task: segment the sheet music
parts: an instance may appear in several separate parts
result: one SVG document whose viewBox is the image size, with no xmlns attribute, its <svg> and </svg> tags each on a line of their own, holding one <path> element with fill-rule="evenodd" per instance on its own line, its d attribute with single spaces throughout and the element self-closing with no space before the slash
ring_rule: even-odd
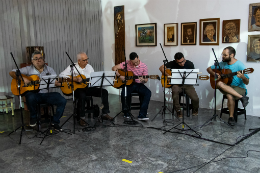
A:
<svg viewBox="0 0 260 173">
<path fill-rule="evenodd" d="M 110 86 L 114 84 L 114 80 L 116 73 L 115 75 L 115 71 L 102 71 L 98 72 L 92 72 L 90 75 L 90 87 L 96 87 L 101 86 L 101 84 L 103 73 L 105 73 L 105 78 L 103 80 L 103 86 Z"/>
<path fill-rule="evenodd" d="M 40 86 L 39 89 L 47 89 L 47 84 L 49 78 L 50 80 L 49 88 L 55 87 L 55 81 L 57 77 L 57 75 L 45 75 L 47 76 L 42 76 L 42 78 L 40 82 Z"/>
<path fill-rule="evenodd" d="M 174 85 L 175 84 L 182 84 L 182 76 L 180 76 L 183 75 L 185 71 L 186 72 L 186 76 L 185 83 L 183 84 L 192 85 L 193 85 L 197 83 L 197 74 L 199 71 L 199 69 L 173 69 L 172 68 L 171 73 L 172 71 L 170 84 Z M 180 74 L 181 72 L 181 75 Z"/>
</svg>

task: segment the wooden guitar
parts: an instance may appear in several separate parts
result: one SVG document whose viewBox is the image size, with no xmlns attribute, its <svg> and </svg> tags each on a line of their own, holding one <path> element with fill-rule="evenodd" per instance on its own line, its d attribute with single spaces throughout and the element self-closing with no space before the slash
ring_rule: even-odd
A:
<svg viewBox="0 0 260 173">
<path fill-rule="evenodd" d="M 220 80 L 221 81 L 226 84 L 229 85 L 232 83 L 233 77 L 233 76 L 237 75 L 237 72 L 233 72 L 229 69 L 225 69 L 219 70 L 212 69 L 215 73 L 219 73 L 221 77 L 222 78 L 216 81 L 217 84 Z M 239 71 L 240 73 L 244 74 L 248 74 L 253 73 L 254 69 L 252 68 L 247 68 L 247 69 Z M 212 88 L 215 89 L 215 77 L 214 75 L 210 75 L 210 83 Z"/>
<path fill-rule="evenodd" d="M 24 84 L 23 80 L 21 80 L 20 93 L 22 94 L 26 92 L 27 91 L 29 91 L 38 90 L 39 88 L 40 79 L 39 76 L 35 75 L 27 76 L 22 74 L 23 79 L 24 78 L 26 78 L 30 81 L 32 81 L 29 84 L 25 85 Z M 19 95 L 18 84 L 16 79 L 12 79 L 11 84 L 11 90 L 13 94 L 18 96 Z"/>
<path fill-rule="evenodd" d="M 131 85 L 133 83 L 134 79 L 138 79 L 140 77 L 153 79 L 157 79 L 160 80 L 160 77 L 158 75 L 154 75 L 138 76 L 134 76 L 133 72 L 131 71 L 126 72 L 128 73 L 128 77 L 126 79 L 126 85 Z M 124 81 L 121 80 L 120 77 L 116 76 L 115 83 L 114 81 L 114 86 L 112 87 L 119 88 L 123 85 L 124 85 Z M 121 76 L 125 76 L 125 74 L 124 70 L 118 70 L 118 71 Z"/>
<path fill-rule="evenodd" d="M 170 78 L 167 77 L 169 76 L 165 76 L 165 78 L 163 73 L 161 77 L 162 80 L 161 81 L 162 87 L 164 87 L 164 77 L 166 81 L 165 80 L 165 84 L 166 88 L 170 88 L 172 85 L 170 83 Z M 208 80 L 210 77 L 207 75 L 201 75 L 197 77 L 199 78 L 197 79 L 204 80 Z M 170 69 L 166 69 L 166 73 L 171 74 L 171 70 Z"/>
<path fill-rule="evenodd" d="M 62 93 L 66 95 L 70 95 L 72 94 L 71 79 L 69 78 L 59 78 L 59 82 L 62 82 L 62 87 L 60 87 L 62 92 L 64 92 Z M 83 88 L 87 87 L 88 83 L 84 84 L 86 83 L 83 83 L 73 82 L 74 86 L 74 91 L 79 88 Z M 78 76 L 73 76 L 73 78 L 77 78 L 77 77 L 81 78 L 79 74 Z M 81 75 L 83 79 L 85 79 L 87 78 L 83 75 Z M 70 75 L 69 77 L 71 77 Z"/>
</svg>

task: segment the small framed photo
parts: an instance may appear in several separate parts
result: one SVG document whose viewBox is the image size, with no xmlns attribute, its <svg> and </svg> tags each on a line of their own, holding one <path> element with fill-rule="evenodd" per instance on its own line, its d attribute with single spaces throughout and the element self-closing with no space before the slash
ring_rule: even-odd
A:
<svg viewBox="0 0 260 173">
<path fill-rule="evenodd" d="M 167 23 L 169 24 L 164 24 L 164 45 L 167 46 L 177 46 L 178 44 L 178 23 Z"/>
<path fill-rule="evenodd" d="M 222 31 L 222 43 L 236 43 L 240 42 L 240 19 L 234 19 L 232 20 L 223 20 Z"/>
<path fill-rule="evenodd" d="M 248 39 L 247 54 L 247 61 L 250 62 L 260 62 L 260 35 L 248 35 Z"/>
<path fill-rule="evenodd" d="M 181 23 L 181 45 L 196 45 L 197 31 L 197 22 L 194 22 L 190 23 Z"/>
<path fill-rule="evenodd" d="M 157 46 L 157 24 L 155 23 L 149 23 L 145 24 L 137 24 L 135 25 L 136 39 L 136 46 Z"/>
<path fill-rule="evenodd" d="M 219 34 L 220 22 L 220 18 L 209 18 L 207 19 L 200 19 L 200 45 L 219 45 Z"/>
<path fill-rule="evenodd" d="M 249 32 L 254 31 L 260 31 L 260 3 L 252 3 L 254 4 L 249 4 L 249 15 L 248 26 L 248 30 Z"/>
</svg>

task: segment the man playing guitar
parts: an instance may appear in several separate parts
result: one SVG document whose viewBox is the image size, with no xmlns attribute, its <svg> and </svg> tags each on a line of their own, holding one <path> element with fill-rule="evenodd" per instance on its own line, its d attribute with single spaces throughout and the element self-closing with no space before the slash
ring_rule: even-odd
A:
<svg viewBox="0 0 260 173">
<path fill-rule="evenodd" d="M 187 95 L 191 98 L 192 108 L 192 114 L 193 116 L 197 116 L 198 114 L 199 103 L 199 99 L 195 89 L 192 85 L 172 85 L 172 92 L 173 106 L 176 112 L 178 117 L 180 118 L 183 116 L 180 108 L 181 108 L 179 101 L 179 93 L 183 92 L 182 91 L 182 87 Z M 166 66 L 166 68 L 175 69 L 194 69 L 194 64 L 190 61 L 185 59 L 183 54 L 180 52 L 179 52 L 175 54 L 174 59 L 176 60 L 167 63 Z M 165 68 L 163 64 L 159 69 L 162 73 L 163 74 L 164 74 L 164 70 Z M 171 76 L 171 74 L 168 74 L 166 69 L 165 75 L 167 76 Z"/>
<path fill-rule="evenodd" d="M 84 88 L 79 88 L 75 90 L 75 97 L 79 99 L 77 107 L 78 109 L 78 114 L 80 118 L 78 123 L 82 126 L 86 126 L 85 117 L 85 104 L 86 96 L 90 96 L 101 97 L 101 91 L 99 88 L 89 87 L 88 86 Z M 77 63 L 75 63 L 77 68 L 81 74 L 85 76 L 86 78 L 90 78 L 90 73 L 95 71 L 94 70 L 92 66 L 87 63 L 89 59 L 85 52 L 81 52 L 77 54 Z M 102 101 L 104 106 L 102 110 L 103 115 L 101 119 L 113 120 L 111 119 L 113 118 L 108 115 L 109 112 L 108 93 L 106 89 L 102 89 Z M 67 78 L 71 78 L 71 68 L 69 65 L 64 71 L 60 73 L 59 77 Z M 73 81 L 75 82 L 82 83 L 82 78 L 80 77 L 75 77 L 79 75 L 76 69 L 73 69 Z"/>
<path fill-rule="evenodd" d="M 148 78 L 139 77 L 139 78 L 134 80 L 134 81 L 131 85 L 127 85 L 127 103 L 128 107 L 131 103 L 130 102 L 130 96 L 132 92 L 137 92 L 143 99 L 140 110 L 138 118 L 140 120 L 149 120 L 149 118 L 145 116 L 147 115 L 147 111 L 151 95 L 151 91 L 143 84 L 148 82 Z M 134 52 L 132 52 L 129 56 L 130 60 L 126 60 L 127 65 L 127 69 L 125 69 L 125 62 L 123 62 L 113 67 L 112 68 L 113 71 L 116 71 L 116 75 L 123 81 L 125 80 L 125 76 L 119 75 L 121 74 L 117 71 L 120 70 L 124 69 L 127 71 L 132 71 L 135 76 L 141 76 L 148 75 L 148 70 L 147 65 L 142 62 L 139 60 L 139 56 Z M 126 106 L 124 100 L 125 90 L 123 89 L 121 93 L 122 110 L 124 111 L 124 117 L 129 119 L 129 115 L 127 109 L 126 111 Z"/>
<path fill-rule="evenodd" d="M 217 75 L 217 81 L 216 88 L 220 90 L 227 97 L 228 101 L 227 105 L 228 105 L 229 112 L 230 116 L 228 122 L 229 124 L 233 126 L 235 125 L 235 121 L 233 115 L 234 115 L 235 101 L 236 100 L 241 99 L 243 106 L 245 107 L 247 106 L 249 97 L 245 96 L 247 91 L 246 90 L 246 86 L 244 86 L 249 84 L 249 79 L 248 75 L 240 73 L 241 72 L 238 71 L 246 69 L 243 63 L 235 58 L 236 50 L 232 47 L 231 46 L 224 48 L 224 49 L 222 53 L 222 62 L 219 63 L 219 68 L 222 69 L 229 69 L 233 72 L 237 72 L 237 75 L 233 77 L 232 84 L 231 82 L 230 86 L 227 85 L 221 81 L 218 81 L 221 79 L 221 75 L 218 73 L 214 73 L 216 72 L 212 70 L 215 69 L 215 66 L 208 67 L 207 70 L 209 74 L 214 76 Z"/>
<path fill-rule="evenodd" d="M 57 106 L 56 113 L 53 117 L 52 121 L 52 125 L 55 130 L 62 131 L 61 127 L 59 126 L 60 120 L 58 120 L 62 117 L 66 103 L 66 98 L 62 97 L 60 93 L 56 92 L 49 92 L 49 94 L 47 89 L 41 89 L 43 90 L 28 91 L 24 94 L 30 113 L 30 126 L 33 127 L 36 125 L 37 120 L 37 116 L 36 105 L 39 103 L 47 103 L 52 104 Z M 35 51 L 32 55 L 32 65 L 24 67 L 20 69 L 21 73 L 22 74 L 28 76 L 32 75 L 36 75 L 40 77 L 48 75 L 57 75 L 55 71 L 50 67 L 46 65 L 45 66 L 45 61 L 40 51 Z M 16 69 L 13 69 L 9 74 L 12 78 L 16 79 Z M 23 77 L 23 82 L 24 80 L 26 86 L 28 84 L 32 81 L 29 80 L 25 77 Z M 56 86 L 60 86 L 59 82 L 55 80 L 55 84 Z M 22 85 L 21 88 L 23 87 Z"/>
</svg>

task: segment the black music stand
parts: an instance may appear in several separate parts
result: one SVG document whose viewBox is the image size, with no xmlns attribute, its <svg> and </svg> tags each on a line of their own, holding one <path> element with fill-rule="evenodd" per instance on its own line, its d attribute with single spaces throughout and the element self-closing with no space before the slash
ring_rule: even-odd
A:
<svg viewBox="0 0 260 173">
<path fill-rule="evenodd" d="M 101 104 L 100 108 L 102 110 L 104 108 L 102 96 L 102 92 L 103 86 L 113 86 L 114 84 L 115 72 L 113 71 L 102 71 L 98 72 L 92 72 L 90 75 L 90 87 L 100 87 L 101 99 L 102 106 Z M 103 124 L 102 112 L 101 113 L 98 117 L 98 121 L 99 119 Z M 110 122 L 114 125 L 114 124 L 111 120 Z"/>
<path fill-rule="evenodd" d="M 199 71 L 199 69 L 172 69 L 171 84 L 181 84 L 182 86 L 187 85 L 197 85 L 197 75 Z M 184 103 L 183 106 L 183 113 L 182 122 L 181 122 L 163 133 L 164 135 L 166 132 L 170 132 L 174 128 L 178 130 L 185 131 L 190 130 L 197 134 L 199 138 L 202 135 L 198 132 L 192 129 L 189 125 L 184 122 Z M 181 129 L 176 127 L 180 125 L 183 127 Z M 182 90 L 184 96 L 184 87 L 182 87 Z M 185 126 L 189 127 L 187 128 L 189 129 L 185 129 Z M 190 103 L 185 103 L 188 104 Z M 189 111 L 188 109 L 187 111 Z"/>
</svg>

